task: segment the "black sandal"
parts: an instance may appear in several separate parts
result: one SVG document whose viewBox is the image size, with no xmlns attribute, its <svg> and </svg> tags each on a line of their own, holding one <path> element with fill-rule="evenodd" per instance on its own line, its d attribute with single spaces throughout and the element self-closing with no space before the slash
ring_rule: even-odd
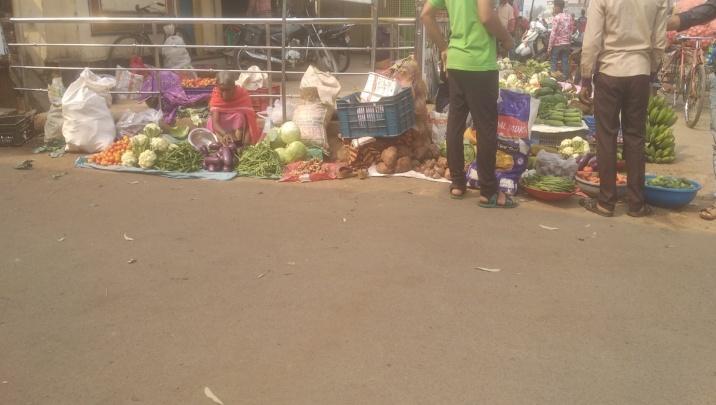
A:
<svg viewBox="0 0 716 405">
<path fill-rule="evenodd" d="M 652 214 L 653 210 L 648 205 L 644 204 L 641 209 L 640 209 L 636 211 L 628 211 L 627 214 L 628 215 L 635 218 L 639 218 L 648 216 Z"/>
<path fill-rule="evenodd" d="M 466 186 L 461 186 L 453 184 L 451 184 L 449 188 L 450 197 L 451 199 L 460 200 L 464 199 L 467 190 Z M 458 190 L 462 193 L 458 194 L 454 194 L 453 192 L 454 190 Z"/>
<path fill-rule="evenodd" d="M 606 217 L 614 217 L 614 211 L 606 209 L 600 206 L 597 200 L 591 198 L 589 199 L 584 199 L 580 200 L 580 205 L 589 211 L 601 216 Z"/>
</svg>

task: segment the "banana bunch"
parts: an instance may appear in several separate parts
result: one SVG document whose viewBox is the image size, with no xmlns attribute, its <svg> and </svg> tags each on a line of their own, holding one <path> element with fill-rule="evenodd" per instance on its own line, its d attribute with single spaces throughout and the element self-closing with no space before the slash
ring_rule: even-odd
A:
<svg viewBox="0 0 716 405">
<path fill-rule="evenodd" d="M 646 127 L 646 151 L 647 161 L 651 163 L 672 163 L 675 159 L 675 138 L 672 126 L 677 122 L 677 114 L 667 104 L 666 100 L 663 97 L 659 96 L 654 98 L 650 98 L 648 106 L 648 115 Z"/>
</svg>

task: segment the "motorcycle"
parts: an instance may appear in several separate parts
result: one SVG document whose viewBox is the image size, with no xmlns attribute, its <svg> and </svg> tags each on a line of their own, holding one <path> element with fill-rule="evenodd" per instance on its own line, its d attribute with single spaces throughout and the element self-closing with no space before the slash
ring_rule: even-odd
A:
<svg viewBox="0 0 716 405">
<path fill-rule="evenodd" d="M 348 50 L 336 51 L 325 49 L 325 47 L 347 47 L 350 43 L 349 31 L 353 28 L 354 24 L 346 24 L 324 29 L 313 24 L 306 25 L 288 24 L 286 28 L 286 47 L 307 48 L 313 49 L 286 49 L 282 56 L 281 49 L 268 50 L 259 48 L 243 49 L 236 49 L 234 60 L 236 66 L 240 69 L 244 70 L 253 65 L 268 66 L 269 58 L 273 67 L 280 66 L 284 59 L 292 69 L 301 64 L 315 64 L 318 69 L 329 72 L 343 72 L 348 69 L 350 62 L 350 55 Z M 235 27 L 236 44 L 261 47 L 267 44 L 265 27 L 253 25 L 244 25 Z M 270 36 L 270 45 L 274 47 L 282 46 L 282 32 L 281 27 L 271 27 Z M 316 14 L 310 7 L 316 8 L 314 3 L 310 0 L 306 5 L 306 15 L 311 16 Z M 289 13 L 289 17 L 294 16 Z"/>
<path fill-rule="evenodd" d="M 519 61 L 524 62 L 529 59 L 535 59 L 539 61 L 543 61 L 548 59 L 547 50 L 548 47 L 549 33 L 546 27 L 541 23 L 537 21 L 532 21 L 529 28 L 522 37 L 520 45 L 516 48 L 515 53 Z"/>
</svg>

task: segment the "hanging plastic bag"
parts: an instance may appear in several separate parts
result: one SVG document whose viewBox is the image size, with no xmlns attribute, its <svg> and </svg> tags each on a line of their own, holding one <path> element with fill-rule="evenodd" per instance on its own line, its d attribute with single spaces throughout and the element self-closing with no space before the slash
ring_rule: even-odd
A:
<svg viewBox="0 0 716 405">
<path fill-rule="evenodd" d="M 283 118 L 283 108 L 281 99 L 277 99 L 274 103 L 274 107 L 269 115 L 271 121 L 273 125 L 278 126 L 282 125 L 284 121 Z M 286 100 L 286 121 L 292 121 L 293 117 L 296 106 L 291 100 Z"/>
<path fill-rule="evenodd" d="M 101 77 L 93 73 L 88 69 L 84 69 L 78 79 L 68 87 L 62 99 L 62 110 L 64 121 L 62 131 L 66 144 L 66 150 L 70 152 L 76 152 L 95 153 L 103 150 L 110 146 L 115 138 L 116 128 L 109 106 L 108 98 L 110 89 L 115 88 L 116 80 L 111 77 Z"/>
<path fill-rule="evenodd" d="M 117 135 L 121 137 L 125 135 L 132 136 L 142 131 L 146 125 L 152 123 L 156 124 L 159 123 L 163 116 L 160 111 L 152 109 L 149 109 L 137 112 L 129 110 L 125 111 L 119 120 L 116 125 Z"/>
<path fill-rule="evenodd" d="M 171 46 L 169 47 L 162 48 L 162 53 L 164 65 L 165 68 L 174 69 L 190 69 L 192 63 L 191 58 L 185 46 L 186 45 L 183 39 L 178 35 L 171 35 L 165 40 L 164 45 Z"/>
</svg>

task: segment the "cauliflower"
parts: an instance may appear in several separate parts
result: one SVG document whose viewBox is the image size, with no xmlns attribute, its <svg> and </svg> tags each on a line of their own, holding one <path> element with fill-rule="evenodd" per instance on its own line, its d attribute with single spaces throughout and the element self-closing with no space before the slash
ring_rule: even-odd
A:
<svg viewBox="0 0 716 405">
<path fill-rule="evenodd" d="M 560 151 L 563 156 L 573 156 L 575 153 L 574 149 L 570 146 L 562 148 L 560 148 Z M 141 155 L 140 157 L 140 165 L 141 163 Z"/>
<path fill-rule="evenodd" d="M 517 76 L 514 74 L 510 74 L 507 78 L 506 82 L 507 82 L 508 87 L 514 87 L 518 84 L 519 80 Z"/>
<path fill-rule="evenodd" d="M 538 74 L 534 74 L 530 79 L 529 81 L 529 85 L 533 87 L 539 87 L 540 85 L 540 80 Z"/>
<path fill-rule="evenodd" d="M 153 167 L 156 161 L 157 157 L 154 151 L 150 150 L 146 150 L 139 155 L 138 163 L 140 167 L 144 169 L 148 169 Z"/>
<path fill-rule="evenodd" d="M 145 126 L 142 132 L 148 137 L 151 138 L 157 137 L 162 134 L 161 133 L 161 129 L 158 124 L 154 123 L 150 123 Z"/>
<path fill-rule="evenodd" d="M 121 162 L 123 166 L 133 167 L 137 166 L 138 161 L 136 155 L 131 151 L 126 151 L 122 154 L 121 158 Z"/>
<path fill-rule="evenodd" d="M 169 145 L 168 141 L 163 138 L 158 137 L 156 138 L 151 138 L 150 145 L 150 149 L 156 152 L 163 152 L 169 149 Z"/>
<path fill-rule="evenodd" d="M 560 149 L 568 147 L 572 147 L 572 139 L 564 139 L 560 144 Z"/>
<path fill-rule="evenodd" d="M 139 134 L 131 138 L 131 143 L 132 147 L 138 148 L 142 148 L 146 147 L 149 143 L 149 140 L 147 136 L 143 134 Z"/>
</svg>

